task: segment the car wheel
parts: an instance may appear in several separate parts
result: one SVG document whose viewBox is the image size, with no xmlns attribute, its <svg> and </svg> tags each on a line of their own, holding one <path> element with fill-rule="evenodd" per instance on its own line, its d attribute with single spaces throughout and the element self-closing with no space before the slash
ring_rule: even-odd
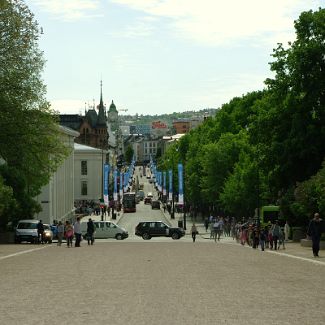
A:
<svg viewBox="0 0 325 325">
<path fill-rule="evenodd" d="M 16 238 L 15 241 L 16 244 L 20 244 L 21 242 L 19 238 Z"/>
<path fill-rule="evenodd" d="M 116 234 L 115 238 L 117 239 L 115 240 L 122 240 L 123 238 L 122 239 L 122 234 Z"/>
<path fill-rule="evenodd" d="M 179 234 L 175 232 L 172 234 L 172 239 L 175 240 L 179 239 Z"/>
<path fill-rule="evenodd" d="M 52 240 L 49 240 L 48 243 L 51 244 L 52 242 Z"/>
<path fill-rule="evenodd" d="M 142 236 L 142 237 L 144 240 L 148 240 L 151 239 L 150 235 L 148 233 L 144 233 Z"/>
</svg>

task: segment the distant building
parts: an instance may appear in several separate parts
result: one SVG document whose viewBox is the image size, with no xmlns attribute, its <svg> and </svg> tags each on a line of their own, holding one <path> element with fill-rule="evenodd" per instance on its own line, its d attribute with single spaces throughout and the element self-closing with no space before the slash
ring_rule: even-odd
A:
<svg viewBox="0 0 325 325">
<path fill-rule="evenodd" d="M 108 137 L 107 122 L 106 109 L 103 104 L 102 87 L 102 83 L 101 81 L 100 101 L 96 111 L 95 107 L 85 112 L 85 116 L 76 115 L 76 114 L 64 115 L 66 114 L 60 115 L 60 125 L 62 125 L 71 128 L 80 133 L 80 135 L 74 140 L 78 143 L 87 145 L 98 148 L 108 149 Z M 115 119 L 114 113 L 111 112 L 110 115 Z"/>
<path fill-rule="evenodd" d="M 144 124 L 142 125 L 131 125 L 130 128 L 130 134 L 135 134 L 150 135 L 151 133 L 151 126 L 149 125 Z"/>
<path fill-rule="evenodd" d="M 189 119 L 179 119 L 181 120 L 177 120 L 173 121 L 173 128 L 175 129 L 175 133 L 178 134 L 184 134 L 188 132 L 191 128 L 191 120 Z"/>
<path fill-rule="evenodd" d="M 74 171 L 74 186 L 75 200 L 77 204 L 81 201 L 97 201 L 101 198 L 102 194 L 102 179 L 103 166 L 105 162 L 105 156 L 107 155 L 108 151 L 76 143 L 75 142 L 74 147 L 75 152 L 74 157 L 75 170 Z"/>
<path fill-rule="evenodd" d="M 74 207 L 74 139 L 79 136 L 79 133 L 69 128 L 60 126 L 60 130 L 62 135 L 62 141 L 71 149 L 71 153 L 64 161 L 52 176 L 48 184 L 42 188 L 41 193 L 36 198 L 37 202 L 42 206 L 42 211 L 35 216 L 37 219 L 41 219 L 44 223 L 52 224 L 54 220 L 58 221 L 73 220 L 75 208 Z"/>
</svg>

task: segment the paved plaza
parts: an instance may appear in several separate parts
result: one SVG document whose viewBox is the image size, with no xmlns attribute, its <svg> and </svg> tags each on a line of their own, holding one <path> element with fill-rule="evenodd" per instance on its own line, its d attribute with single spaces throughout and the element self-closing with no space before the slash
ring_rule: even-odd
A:
<svg viewBox="0 0 325 325">
<path fill-rule="evenodd" d="M 69 324 L 323 324 L 325 317 L 324 300 L 325 253 L 315 264 L 312 260 L 292 258 L 281 253 L 268 253 L 243 247 L 228 240 L 222 240 L 219 244 L 207 239 L 202 238 L 193 244 L 187 237 L 178 241 L 171 240 L 162 242 L 156 239 L 149 241 L 135 241 L 97 240 L 94 246 L 88 246 L 84 241 L 81 248 L 68 248 L 64 245 L 59 247 L 54 244 L 41 246 L 27 245 L 0 245 L 0 295 L 1 299 L 0 312 L 0 324 L 48 324 L 52 323 Z M 294 249 L 288 246 L 286 254 L 290 255 Z"/>
</svg>

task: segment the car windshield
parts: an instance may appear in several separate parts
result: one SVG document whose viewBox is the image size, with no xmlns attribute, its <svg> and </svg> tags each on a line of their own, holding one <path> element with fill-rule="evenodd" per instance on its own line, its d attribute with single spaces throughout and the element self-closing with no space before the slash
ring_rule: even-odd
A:
<svg viewBox="0 0 325 325">
<path fill-rule="evenodd" d="M 17 229 L 36 229 L 37 227 L 37 223 L 26 222 L 22 222 L 18 224 Z"/>
</svg>

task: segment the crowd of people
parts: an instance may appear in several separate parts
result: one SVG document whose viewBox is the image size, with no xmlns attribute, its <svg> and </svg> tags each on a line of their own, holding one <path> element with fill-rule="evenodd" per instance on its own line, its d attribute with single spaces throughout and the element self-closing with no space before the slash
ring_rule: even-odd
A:
<svg viewBox="0 0 325 325">
<path fill-rule="evenodd" d="M 75 222 L 73 223 L 68 220 L 64 222 L 60 221 L 56 224 L 52 225 L 51 227 L 54 237 L 56 237 L 58 241 L 57 245 L 61 247 L 64 237 L 68 247 L 73 247 L 73 240 L 75 240 L 74 247 L 79 247 L 82 240 L 82 235 L 81 224 L 80 222 L 81 218 L 77 217 Z M 88 245 L 94 245 L 94 235 L 96 227 L 92 219 L 89 217 L 87 224 L 87 230 L 85 238 L 87 239 Z M 43 238 L 44 226 L 41 219 L 37 226 L 39 241 L 39 243 L 43 243 Z"/>
<path fill-rule="evenodd" d="M 220 241 L 221 236 L 231 237 L 239 243 L 250 246 L 255 249 L 259 248 L 263 251 L 267 248 L 273 250 L 277 250 L 281 248 L 285 249 L 285 242 L 288 241 L 290 229 L 287 221 L 283 228 L 280 226 L 278 221 L 262 226 L 255 223 L 251 220 L 238 222 L 234 218 L 226 217 L 217 217 L 211 216 L 203 221 L 206 232 L 210 231 L 210 238 L 216 241 Z"/>
</svg>

